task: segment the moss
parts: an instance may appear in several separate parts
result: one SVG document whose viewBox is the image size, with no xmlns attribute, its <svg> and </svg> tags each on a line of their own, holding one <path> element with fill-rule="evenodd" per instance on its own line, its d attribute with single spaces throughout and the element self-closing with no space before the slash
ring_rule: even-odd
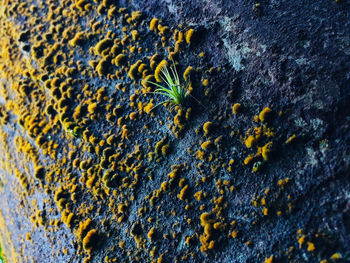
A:
<svg viewBox="0 0 350 263">
<path fill-rule="evenodd" d="M 272 110 L 268 107 L 266 107 L 260 112 L 259 117 L 260 121 L 262 122 L 266 121 Z"/>
<path fill-rule="evenodd" d="M 168 65 L 167 61 L 166 60 L 162 60 L 157 66 L 155 70 L 154 76 L 157 82 L 162 82 L 161 73 L 162 68 Z"/>
</svg>

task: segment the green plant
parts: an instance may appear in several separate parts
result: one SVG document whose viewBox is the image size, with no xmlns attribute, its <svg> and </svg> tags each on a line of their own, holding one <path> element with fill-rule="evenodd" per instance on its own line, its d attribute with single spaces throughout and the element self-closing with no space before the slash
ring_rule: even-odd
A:
<svg viewBox="0 0 350 263">
<path fill-rule="evenodd" d="M 5 262 L 3 257 L 2 256 L 2 252 L 1 243 L 0 245 L 0 263 L 4 263 Z"/>
<path fill-rule="evenodd" d="M 166 103 L 171 103 L 177 105 L 184 106 L 185 103 L 189 94 L 189 86 L 190 82 L 188 81 L 184 84 L 180 83 L 180 81 L 174 62 L 170 68 L 171 74 L 165 64 L 161 67 L 160 77 L 166 85 L 164 86 L 151 81 L 145 81 L 158 87 L 155 91 L 150 93 L 162 95 L 166 96 L 168 99 L 158 104 L 151 109 L 152 110 L 157 107 Z"/>
</svg>

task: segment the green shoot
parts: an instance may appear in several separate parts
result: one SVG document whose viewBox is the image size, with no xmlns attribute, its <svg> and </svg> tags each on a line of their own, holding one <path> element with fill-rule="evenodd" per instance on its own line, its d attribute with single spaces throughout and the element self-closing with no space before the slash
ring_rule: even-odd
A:
<svg viewBox="0 0 350 263">
<path fill-rule="evenodd" d="M 185 85 L 181 84 L 174 62 L 170 68 L 171 74 L 165 64 L 161 69 L 160 77 L 166 85 L 163 86 L 151 81 L 146 81 L 149 83 L 156 86 L 158 88 L 153 92 L 150 93 L 164 95 L 167 99 L 153 107 L 152 110 L 157 107 L 166 103 L 170 103 L 176 105 L 182 106 L 184 105 L 189 94 L 189 81 L 187 81 Z"/>
</svg>

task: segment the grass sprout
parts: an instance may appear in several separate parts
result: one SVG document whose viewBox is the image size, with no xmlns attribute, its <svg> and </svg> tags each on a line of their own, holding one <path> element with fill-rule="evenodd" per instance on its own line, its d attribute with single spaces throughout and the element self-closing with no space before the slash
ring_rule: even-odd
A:
<svg viewBox="0 0 350 263">
<path fill-rule="evenodd" d="M 180 81 L 174 62 L 170 68 L 170 72 L 165 64 L 161 69 L 160 74 L 160 78 L 165 82 L 164 86 L 151 81 L 146 82 L 158 87 L 154 92 L 149 92 L 151 93 L 165 96 L 167 99 L 153 107 L 151 110 L 155 109 L 157 107 L 166 103 L 170 103 L 175 105 L 184 106 L 184 105 L 189 94 L 189 88 L 190 82 L 188 81 L 184 84 L 180 83 Z"/>
</svg>

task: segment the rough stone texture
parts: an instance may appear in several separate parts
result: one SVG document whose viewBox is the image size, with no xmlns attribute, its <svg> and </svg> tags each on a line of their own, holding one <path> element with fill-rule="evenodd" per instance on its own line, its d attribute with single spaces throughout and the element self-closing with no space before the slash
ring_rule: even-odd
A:
<svg viewBox="0 0 350 263">
<path fill-rule="evenodd" d="M 58 144 L 55 158 L 44 152 L 37 139 L 43 133 L 31 134 L 31 127 L 18 125 L 22 107 L 45 117 L 43 108 L 50 104 L 50 92 L 38 78 L 24 76 L 23 69 L 34 69 L 51 79 L 60 76 L 55 65 L 46 66 L 32 58 L 33 52 L 12 52 L 7 46 L 20 51 L 22 46 L 11 30 L 3 30 L 1 62 L 2 71 L 1 115 L 8 113 L 10 117 L 2 122 L 0 194 L 0 239 L 8 262 L 81 262 L 85 259 L 102 263 L 106 256 L 121 262 L 163 262 L 182 262 L 262 262 L 273 255 L 273 262 L 318 262 L 324 260 L 350 263 L 350 132 L 350 3 L 346 1 L 261 1 L 258 6 L 254 1 L 167 1 L 119 1 L 118 7 L 126 7 L 128 11 L 141 10 L 143 17 L 137 28 L 141 33 L 140 47 L 148 47 L 149 51 L 132 56 L 128 66 L 152 54 L 157 35 L 150 34 L 148 27 L 150 19 L 156 17 L 173 30 L 181 24 L 183 32 L 192 27 L 195 32 L 190 45 L 185 46 L 176 60 L 181 74 L 188 65 L 198 69 L 191 78 L 194 98 L 190 102 L 191 114 L 177 138 L 169 127 L 178 111 L 166 110 L 162 105 L 154 111 L 153 115 L 144 113 L 134 122 L 125 117 L 135 110 L 128 105 L 129 96 L 142 86 L 129 78 L 111 80 L 95 74 L 91 76 L 74 72 L 70 77 L 79 81 L 71 84 L 76 91 L 69 108 L 75 108 L 81 101 L 78 95 L 86 83 L 90 85 L 93 97 L 101 86 L 106 86 L 106 96 L 112 99 L 112 109 L 122 97 L 123 113 L 130 135 L 124 146 L 114 145 L 113 150 L 120 152 L 124 170 L 118 173 L 129 183 L 136 182 L 130 189 L 113 186 L 117 193 L 96 194 L 92 188 L 86 187 L 83 172 L 72 165 L 73 159 L 86 160 L 91 157 L 93 164 L 101 165 L 102 154 L 87 151 L 87 142 L 80 136 L 71 136 L 61 120 L 61 126 L 52 126 L 45 138 Z M 253 164 L 243 165 L 248 154 L 257 153 L 258 148 L 247 149 L 243 141 L 254 129 L 265 125 L 274 131 L 274 136 L 263 135 L 257 146 L 261 147 L 270 141 L 274 143 L 268 161 L 257 155 L 252 163 L 261 164 L 257 172 L 252 172 Z M 72 227 L 67 227 L 62 218 L 63 210 L 54 199 L 59 187 L 68 187 L 72 181 L 76 182 L 78 201 L 70 201 L 67 210 L 75 214 L 77 220 Z M 105 103 L 100 108 L 96 117 L 86 123 L 86 128 L 100 140 L 104 140 L 103 133 L 116 134 L 120 143 L 122 127 L 106 121 Z M 3 4 L 1 21 L 3 28 L 21 31 L 30 30 L 29 16 L 9 11 L 14 4 L 8 3 Z M 215 241 L 215 248 L 202 252 L 200 238 L 204 230 L 200 218 L 204 212 L 210 213 L 211 219 L 224 225 L 223 229 L 212 231 L 210 240 Z M 99 231 L 99 241 L 91 252 L 83 249 L 83 235 L 76 234 L 79 224 L 88 218 L 93 221 L 92 227 Z M 20 150 L 15 141 L 16 136 L 23 138 L 32 145 L 40 164 L 45 166 L 46 172 L 54 171 L 51 182 L 34 179 L 34 172 L 37 161 L 32 161 L 31 150 Z M 92 38 L 69 58 L 89 67 L 87 62 L 95 57 L 87 50 L 98 42 L 98 37 Z M 27 78 L 43 97 L 24 99 L 17 93 L 15 83 Z M 170 146 L 170 153 L 150 162 L 147 155 L 165 135 Z M 196 151 L 201 150 L 201 143 L 207 140 L 213 141 L 221 136 L 221 140 L 205 153 L 203 160 L 196 158 Z M 26 174 L 30 186 L 27 192 L 23 194 L 15 168 Z M 252 121 L 266 107 L 273 109 L 267 122 Z M 153 206 L 148 202 L 165 180 L 171 185 L 166 192 L 159 192 Z M 142 163 L 137 180 L 134 174 L 125 171 L 129 163 Z M 174 180 L 167 178 L 174 164 L 182 164 L 184 168 Z M 127 202 L 127 212 L 114 211 L 109 205 L 112 198 L 118 204 Z M 95 19 L 121 35 L 120 28 L 114 29 L 103 13 Z M 95 189 L 106 189 L 102 179 L 104 171 L 96 172 Z M 74 21 L 84 31 L 88 26 L 89 13 Z M 208 137 L 203 134 L 202 125 L 210 120 L 214 127 Z M 141 145 L 142 157 L 134 159 L 127 157 L 134 152 L 135 145 Z M 49 9 L 29 10 L 33 16 L 46 17 Z M 38 211 L 44 213 L 47 223 L 40 224 L 38 219 L 30 219 Z M 192 196 L 199 191 L 206 192 L 209 196 L 198 201 Z M 186 183 L 190 187 L 184 200 L 178 197 Z M 127 91 L 123 93 L 113 88 L 120 82 L 127 86 Z M 153 226 L 157 231 L 151 243 L 146 235 Z M 238 114 L 234 115 L 231 108 L 236 103 L 242 104 Z M 136 99 L 147 103 L 153 95 L 147 94 Z M 65 149 L 73 149 L 75 145 L 76 154 L 71 159 Z M 228 162 L 234 158 L 232 172 L 228 171 Z M 203 77 L 209 80 L 208 88 L 201 84 Z M 166 50 L 157 49 L 163 58 L 167 57 Z M 288 144 L 284 142 L 294 134 L 296 138 Z M 142 217 L 137 211 L 142 207 L 146 208 Z M 188 236 L 194 236 L 189 245 L 185 242 Z M 222 196 L 224 201 L 215 203 L 214 199 Z M 117 246 L 121 240 L 125 242 L 124 249 Z M 45 25 L 41 32 L 47 32 L 49 25 L 41 22 Z M 81 206 L 85 208 L 93 205 L 92 209 L 82 212 Z M 67 45 L 63 51 L 68 54 L 71 47 Z M 141 245 L 136 244 L 137 237 L 141 237 Z M 235 230 L 238 234 L 236 238 L 230 237 Z M 199 52 L 204 52 L 204 58 L 198 58 Z M 50 220 L 60 221 L 56 227 Z M 56 172 L 58 168 L 65 169 L 63 173 Z M 338 254 L 341 259 L 330 259 Z M 124 221 L 116 223 L 121 215 Z M 24 64 L 25 58 L 33 63 Z M 65 162 L 61 160 L 65 156 L 69 159 Z"/>
</svg>

